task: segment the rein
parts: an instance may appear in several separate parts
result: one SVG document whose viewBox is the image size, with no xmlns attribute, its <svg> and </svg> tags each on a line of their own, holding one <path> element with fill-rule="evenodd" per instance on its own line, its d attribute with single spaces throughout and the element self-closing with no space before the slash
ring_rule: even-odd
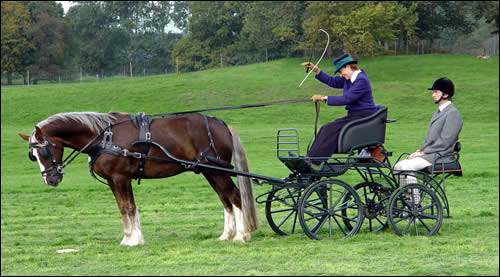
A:
<svg viewBox="0 0 500 277">
<path fill-rule="evenodd" d="M 298 103 L 305 102 L 310 102 L 312 98 L 304 98 L 302 99 L 286 100 L 261 103 L 257 104 L 243 105 L 226 107 L 218 108 L 212 108 L 196 110 L 177 112 L 158 114 L 154 114 L 151 116 L 156 117 L 165 117 L 175 115 L 180 115 L 184 114 L 197 113 L 209 111 L 216 111 L 225 110 L 242 109 L 247 108 L 262 107 L 271 105 L 282 104 Z"/>
</svg>

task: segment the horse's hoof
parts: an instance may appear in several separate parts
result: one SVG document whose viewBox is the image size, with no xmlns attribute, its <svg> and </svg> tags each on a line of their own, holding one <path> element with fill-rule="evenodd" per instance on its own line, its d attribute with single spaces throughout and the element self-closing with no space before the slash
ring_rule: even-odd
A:
<svg viewBox="0 0 500 277">
<path fill-rule="evenodd" d="M 234 235 L 234 233 L 224 233 L 219 237 L 219 241 L 231 241 L 233 239 Z"/>
<path fill-rule="evenodd" d="M 249 241 L 251 237 L 250 233 L 237 233 L 235 237 L 234 236 L 233 241 L 238 242 L 245 242 Z"/>
<path fill-rule="evenodd" d="M 124 238 L 120 244 L 121 245 L 127 246 L 131 246 L 144 245 L 144 240 L 141 236 L 141 238 L 134 237 L 136 238 L 127 238 L 129 239 Z"/>
</svg>

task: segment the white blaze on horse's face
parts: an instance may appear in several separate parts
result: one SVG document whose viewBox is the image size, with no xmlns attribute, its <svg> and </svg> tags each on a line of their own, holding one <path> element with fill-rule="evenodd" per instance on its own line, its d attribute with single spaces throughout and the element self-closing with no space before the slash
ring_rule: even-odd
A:
<svg viewBox="0 0 500 277">
<path fill-rule="evenodd" d="M 41 161 L 41 157 L 40 159 L 39 151 L 35 148 L 32 148 L 31 150 L 34 157 L 35 155 L 38 164 L 40 168 L 40 172 L 43 172 L 48 169 L 47 168 Z M 29 138 L 29 140 L 30 144 L 34 142 L 39 142 L 35 139 L 34 135 L 35 131 L 34 130 L 32 134 Z M 41 175 L 43 176 L 44 184 L 48 185 L 47 175 Z"/>
<path fill-rule="evenodd" d="M 40 168 L 40 172 L 42 172 L 46 170 L 47 168 L 42 164 L 39 153 L 38 152 L 36 149 L 32 149 L 32 154 L 36 157 L 37 161 L 38 164 Z M 47 184 L 48 184 L 47 178 L 46 175 L 43 175 L 44 183 Z"/>
</svg>

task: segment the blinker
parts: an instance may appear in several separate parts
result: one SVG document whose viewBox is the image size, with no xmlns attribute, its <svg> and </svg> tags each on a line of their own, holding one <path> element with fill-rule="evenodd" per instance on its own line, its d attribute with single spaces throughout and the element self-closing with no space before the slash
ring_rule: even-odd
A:
<svg viewBox="0 0 500 277">
<path fill-rule="evenodd" d="M 37 160 L 36 156 L 33 155 L 31 151 L 28 153 L 28 155 L 29 159 L 34 162 L 38 161 Z"/>
</svg>

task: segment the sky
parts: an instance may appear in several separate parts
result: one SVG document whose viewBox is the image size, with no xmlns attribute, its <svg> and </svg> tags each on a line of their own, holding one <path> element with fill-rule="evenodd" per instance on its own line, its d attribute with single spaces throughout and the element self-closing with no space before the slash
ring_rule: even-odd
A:
<svg viewBox="0 0 500 277">
<path fill-rule="evenodd" d="M 65 14 L 67 13 L 69 8 L 73 5 L 71 2 L 72 1 L 56 1 L 57 3 L 61 3 L 63 6 Z"/>
</svg>

